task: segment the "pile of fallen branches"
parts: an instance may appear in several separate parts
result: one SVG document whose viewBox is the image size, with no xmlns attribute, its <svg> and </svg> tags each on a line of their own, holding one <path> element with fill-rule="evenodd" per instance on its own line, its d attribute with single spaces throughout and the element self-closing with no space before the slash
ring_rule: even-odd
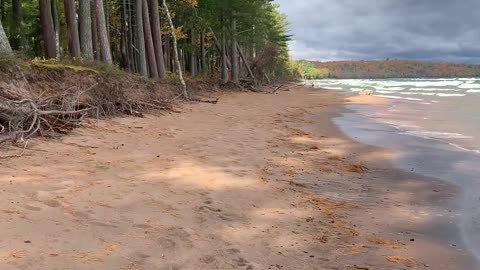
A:
<svg viewBox="0 0 480 270">
<path fill-rule="evenodd" d="M 34 97 L 30 91 L 9 91 L 0 87 L 0 144 L 8 141 L 25 145 L 28 139 L 34 136 L 52 136 L 58 134 L 64 134 L 80 125 L 83 120 L 88 117 L 93 118 L 107 117 L 125 114 L 143 118 L 143 112 L 173 111 L 171 101 L 159 99 L 153 91 L 144 90 L 137 96 L 122 88 L 120 83 L 108 84 L 101 81 L 87 88 L 75 87 L 47 94 L 43 93 Z"/>
<path fill-rule="evenodd" d="M 37 135 L 43 136 L 49 133 L 63 133 L 78 126 L 86 116 L 98 113 L 95 107 L 86 103 L 80 102 L 80 98 L 84 92 L 72 91 L 66 91 L 60 94 L 46 97 L 24 97 L 20 96 L 15 99 L 12 98 L 12 93 L 10 92 L 7 98 L 0 90 L 0 143 L 8 141 L 17 142 L 24 142 L 31 137 Z M 84 91 L 89 91 L 92 87 Z"/>
</svg>

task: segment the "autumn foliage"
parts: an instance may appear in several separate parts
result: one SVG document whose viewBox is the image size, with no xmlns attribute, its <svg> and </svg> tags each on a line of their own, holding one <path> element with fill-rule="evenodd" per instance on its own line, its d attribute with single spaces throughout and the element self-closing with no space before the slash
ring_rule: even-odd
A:
<svg viewBox="0 0 480 270">
<path fill-rule="evenodd" d="M 437 78 L 460 77 L 476 77 L 480 76 L 480 65 L 453 64 L 445 63 L 440 63 L 424 62 L 405 60 L 385 60 L 383 61 L 348 61 L 326 62 L 308 62 L 317 70 L 328 70 L 330 78 L 348 79 L 365 78 Z"/>
</svg>

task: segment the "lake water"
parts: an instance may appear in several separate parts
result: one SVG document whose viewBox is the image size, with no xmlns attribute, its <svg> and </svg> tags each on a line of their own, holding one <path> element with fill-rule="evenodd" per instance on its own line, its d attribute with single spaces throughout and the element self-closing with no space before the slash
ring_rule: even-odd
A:
<svg viewBox="0 0 480 270">
<path fill-rule="evenodd" d="M 390 99 L 391 103 L 387 105 L 364 106 L 356 105 L 346 105 L 351 111 L 333 120 L 344 133 L 353 139 L 365 144 L 391 149 L 400 154 L 392 163 L 398 168 L 441 180 L 459 186 L 463 191 L 463 197 L 458 199 L 461 208 L 453 213 L 443 209 L 435 209 L 435 216 L 457 227 L 463 241 L 458 245 L 474 255 L 480 262 L 480 79 L 471 78 L 467 79 L 403 79 L 381 80 L 323 80 L 306 82 L 319 88 L 337 90 L 347 95 L 354 95 L 363 90 L 374 90 L 374 95 Z"/>
</svg>

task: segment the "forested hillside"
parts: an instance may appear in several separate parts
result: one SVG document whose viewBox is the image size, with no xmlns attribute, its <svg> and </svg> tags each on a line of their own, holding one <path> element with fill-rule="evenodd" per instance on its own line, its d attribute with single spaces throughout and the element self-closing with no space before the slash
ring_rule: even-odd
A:
<svg viewBox="0 0 480 270">
<path fill-rule="evenodd" d="M 383 61 L 350 61 L 328 62 L 317 62 L 299 61 L 301 67 L 307 66 L 307 76 L 312 74 L 317 78 L 325 78 L 325 77 L 346 79 L 363 78 L 411 78 L 468 77 L 476 77 L 480 76 L 480 65 L 471 65 L 440 63 L 435 63 L 401 60 L 387 60 Z M 323 71 L 318 74 L 310 68 Z"/>
<path fill-rule="evenodd" d="M 104 63 L 108 65 L 115 65 L 127 71 L 153 78 L 165 78 L 168 73 L 176 73 L 179 67 L 191 77 L 201 74 L 220 75 L 223 82 L 231 80 L 237 84 L 242 77 L 267 81 L 288 71 L 288 53 L 285 15 L 278 14 L 277 7 L 268 0 L 67 0 L 0 0 L 0 52 L 4 55 L 12 55 L 12 50 L 18 55 L 28 58 L 54 59 L 58 60 L 73 59 L 79 63 Z"/>
</svg>

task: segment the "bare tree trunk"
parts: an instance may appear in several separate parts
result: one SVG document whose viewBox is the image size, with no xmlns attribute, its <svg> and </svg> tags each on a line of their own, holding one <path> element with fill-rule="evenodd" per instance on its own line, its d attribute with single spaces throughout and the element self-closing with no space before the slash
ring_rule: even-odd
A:
<svg viewBox="0 0 480 270">
<path fill-rule="evenodd" d="M 143 22 L 145 40 L 147 61 L 150 77 L 154 78 L 158 78 L 159 77 L 156 60 L 155 54 L 154 43 L 153 43 L 151 27 L 150 23 L 148 3 L 147 0 L 142 0 Z"/>
<path fill-rule="evenodd" d="M 79 0 L 79 23 L 80 41 L 81 53 L 83 58 L 88 61 L 93 61 L 93 54 L 92 31 L 92 25 L 91 6 L 90 4 L 91 0 Z"/>
<path fill-rule="evenodd" d="M 202 31 L 201 34 L 201 39 L 200 43 L 201 49 L 201 71 L 204 72 L 207 70 L 206 61 L 206 57 L 205 40 L 205 31 Z"/>
<path fill-rule="evenodd" d="M 222 45 L 219 41 L 217 37 L 213 31 L 212 28 L 208 28 L 208 30 L 212 33 L 212 37 L 215 45 L 219 53 L 222 54 Z M 231 63 L 229 59 L 227 57 L 227 68 L 229 68 L 231 67 Z"/>
<path fill-rule="evenodd" d="M 52 16 L 51 11 L 51 5 L 49 0 L 39 0 L 40 15 L 40 19 L 42 28 L 42 34 L 44 42 L 45 54 L 45 58 L 56 58 L 56 49 L 55 34 Z"/>
<path fill-rule="evenodd" d="M 248 72 L 249 76 L 254 80 L 254 84 L 257 85 L 257 82 L 255 77 L 253 73 L 249 64 L 240 48 L 237 43 L 237 45 L 238 51 L 240 55 L 240 57 L 244 63 Z"/>
<path fill-rule="evenodd" d="M 150 4 L 151 22 L 152 34 L 155 51 L 155 57 L 157 65 L 158 74 L 161 79 L 166 78 L 165 63 L 162 42 L 161 28 L 160 24 L 159 11 L 158 0 L 149 0 Z"/>
<path fill-rule="evenodd" d="M 221 71 L 222 81 L 224 84 L 228 83 L 229 78 L 228 77 L 227 57 L 226 50 L 226 33 L 225 24 L 222 19 L 222 33 L 221 52 L 221 60 L 222 62 L 221 67 Z"/>
<path fill-rule="evenodd" d="M 136 70 L 136 65 L 134 49 L 134 44 L 133 23 L 133 14 L 132 1 L 128 1 L 128 44 L 127 44 L 129 63 L 129 67 L 130 71 L 135 72 Z"/>
<path fill-rule="evenodd" d="M 238 51 L 237 44 L 236 27 L 237 29 L 236 22 L 235 13 L 234 11 L 232 18 L 232 34 L 231 45 L 232 69 L 231 68 L 232 75 L 232 80 L 235 84 L 239 84 L 239 64 Z"/>
<path fill-rule="evenodd" d="M 107 29 L 106 27 L 104 9 L 103 4 L 103 0 L 94 0 L 95 2 L 95 10 L 96 18 L 98 33 L 98 37 L 100 45 L 100 53 L 102 61 L 107 63 L 108 64 L 113 64 L 111 51 L 109 42 Z"/>
<path fill-rule="evenodd" d="M 7 55 L 13 54 L 12 53 L 12 49 L 10 45 L 9 41 L 6 35 L 1 21 L 0 22 L 0 54 Z"/>
<path fill-rule="evenodd" d="M 12 0 L 12 18 L 13 18 L 11 34 L 12 40 L 11 45 L 14 50 L 25 50 L 26 48 L 26 38 L 23 25 L 23 21 L 22 2 L 21 0 Z"/>
<path fill-rule="evenodd" d="M 121 15 L 120 20 L 120 44 L 121 62 L 120 66 L 128 71 L 129 67 L 129 62 L 127 50 L 127 23 L 126 0 L 121 0 L 120 3 L 120 11 Z"/>
<path fill-rule="evenodd" d="M 166 66 L 166 70 L 172 72 L 171 63 L 171 56 L 170 43 L 170 39 L 168 35 L 166 35 L 165 38 L 165 50 L 164 57 Z"/>
<path fill-rule="evenodd" d="M 135 9 L 136 15 L 136 45 L 138 52 L 138 62 L 139 66 L 138 69 L 141 75 L 145 76 L 143 77 L 148 77 L 148 72 L 146 59 L 145 44 L 144 32 L 143 27 L 142 4 L 142 0 L 135 0 L 136 2 L 136 11 Z"/>
<path fill-rule="evenodd" d="M 50 0 L 51 2 L 51 7 L 53 20 L 55 35 L 56 58 L 56 59 L 60 61 L 61 51 L 62 49 L 60 43 L 61 45 L 60 25 L 59 18 L 58 5 L 57 0 Z"/>
<path fill-rule="evenodd" d="M 191 77 L 195 77 L 196 75 L 196 64 L 195 45 L 195 35 L 193 30 L 192 28 L 189 32 L 189 36 L 190 46 L 191 50 L 189 55 L 190 57 L 189 64 L 190 62 L 190 73 Z"/>
<path fill-rule="evenodd" d="M 78 30 L 78 25 L 77 18 L 75 0 L 64 0 L 65 16 L 67 25 L 68 35 L 68 46 L 70 54 L 72 58 L 80 58 L 81 54 L 80 50 L 80 46 Z"/>
<path fill-rule="evenodd" d="M 95 5 L 94 0 L 90 1 L 90 13 L 94 15 L 91 16 L 91 26 L 92 44 L 93 56 L 96 61 L 100 60 L 100 56 L 98 40 L 98 31 L 97 22 L 95 14 Z"/>
<path fill-rule="evenodd" d="M 175 32 L 175 28 L 173 24 L 171 16 L 166 0 L 163 0 L 163 5 L 166 12 L 167 18 L 170 26 L 171 32 L 173 39 L 173 45 L 174 55 L 178 73 L 179 79 L 181 83 L 182 87 L 182 93 L 185 99 L 188 99 L 188 95 L 185 81 L 184 80 L 182 70 L 180 63 L 178 52 L 177 41 L 176 33 Z"/>
</svg>

